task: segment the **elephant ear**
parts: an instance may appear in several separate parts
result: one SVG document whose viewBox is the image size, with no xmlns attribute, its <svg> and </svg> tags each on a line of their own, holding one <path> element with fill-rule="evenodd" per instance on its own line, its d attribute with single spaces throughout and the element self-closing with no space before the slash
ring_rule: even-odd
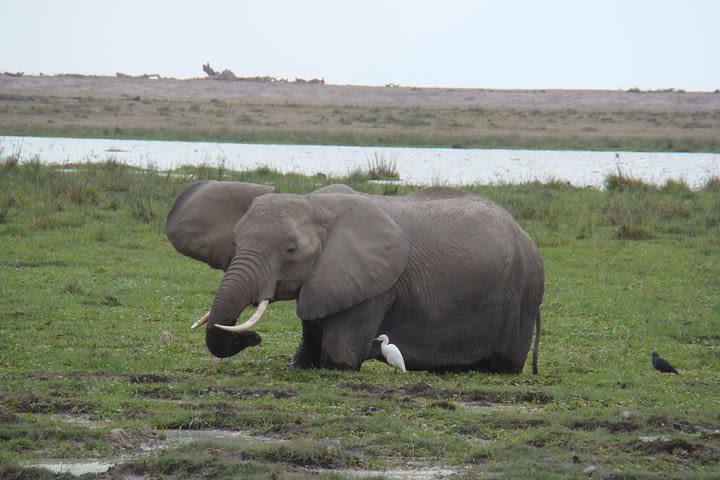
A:
<svg viewBox="0 0 720 480">
<path fill-rule="evenodd" d="M 410 241 L 405 233 L 372 199 L 356 195 L 327 195 L 308 196 L 311 202 L 330 212 L 332 219 L 328 225 L 325 243 L 312 271 L 300 290 L 297 305 L 297 314 L 303 321 L 325 317 L 382 294 L 394 285 L 403 272 L 409 255 Z"/>
<path fill-rule="evenodd" d="M 177 251 L 192 258 L 205 262 L 213 268 L 225 270 L 229 264 L 235 251 L 233 244 L 235 224 L 247 211 L 253 200 L 257 197 L 273 191 L 275 187 L 238 182 L 201 181 L 188 186 L 176 199 L 166 221 L 166 234 Z"/>
</svg>

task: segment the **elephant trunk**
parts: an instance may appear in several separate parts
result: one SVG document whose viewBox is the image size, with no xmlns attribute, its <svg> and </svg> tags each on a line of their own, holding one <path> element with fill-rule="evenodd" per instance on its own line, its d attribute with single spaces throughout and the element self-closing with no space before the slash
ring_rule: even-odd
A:
<svg viewBox="0 0 720 480">
<path fill-rule="evenodd" d="M 209 350 L 214 356 L 222 358 L 231 356 L 246 348 L 260 343 L 261 337 L 255 332 L 227 332 L 217 327 L 234 325 L 238 317 L 247 306 L 253 303 L 272 298 L 274 291 L 274 283 L 271 279 L 270 270 L 259 254 L 251 252 L 238 252 L 226 272 L 215 297 L 207 319 L 206 344 Z"/>
</svg>

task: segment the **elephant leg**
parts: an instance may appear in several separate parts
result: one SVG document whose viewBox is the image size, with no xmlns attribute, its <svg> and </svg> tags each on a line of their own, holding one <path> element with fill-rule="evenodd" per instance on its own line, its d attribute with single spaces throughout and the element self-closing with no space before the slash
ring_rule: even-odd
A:
<svg viewBox="0 0 720 480">
<path fill-rule="evenodd" d="M 318 326 L 306 321 L 302 321 L 302 338 L 294 357 L 290 365 L 293 368 L 306 369 L 321 367 L 321 354 L 322 332 Z"/>
<path fill-rule="evenodd" d="M 322 368 L 359 370 L 362 362 L 370 357 L 373 345 L 373 339 L 378 335 L 378 330 L 391 302 L 376 298 L 362 303 L 344 311 L 321 320 L 322 324 L 322 349 L 320 361 Z"/>
</svg>

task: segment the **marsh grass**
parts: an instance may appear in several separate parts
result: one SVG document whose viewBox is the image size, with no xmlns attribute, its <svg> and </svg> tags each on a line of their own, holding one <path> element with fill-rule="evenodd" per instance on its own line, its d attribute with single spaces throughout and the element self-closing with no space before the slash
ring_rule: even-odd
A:
<svg viewBox="0 0 720 480">
<path fill-rule="evenodd" d="M 163 234 L 164 218 L 177 194 L 199 177 L 273 184 L 279 192 L 304 193 L 337 181 L 367 193 L 409 194 L 415 187 L 371 184 L 366 179 L 282 174 L 269 168 L 237 173 L 214 165 L 186 166 L 172 172 L 136 169 L 110 158 L 102 163 L 55 166 L 7 160 L 0 162 L 0 315 L 0 474 L 10 478 L 62 478 L 21 466 L 37 458 L 118 458 L 129 453 L 138 455 L 116 468 L 115 473 L 156 478 L 271 478 L 345 478 L 329 468 L 374 470 L 448 465 L 462 477 L 580 478 L 588 465 L 597 467 L 593 476 L 612 478 L 713 478 L 720 467 L 718 333 L 720 274 L 720 182 L 712 178 L 698 191 L 674 181 L 657 187 L 621 175 L 608 179 L 606 189 L 577 188 L 559 181 L 513 185 L 471 185 L 466 189 L 492 198 L 509 210 L 539 245 L 545 262 L 546 279 L 539 375 L 433 374 L 418 371 L 395 376 L 386 365 L 368 360 L 359 372 L 288 369 L 301 334 L 293 302 L 273 303 L 259 329 L 264 342 L 228 360 L 210 358 L 201 332 L 188 330 L 190 324 L 207 310 L 222 274 L 176 253 Z M 135 445 L 158 442 L 165 429 L 220 429 L 244 432 L 264 439 L 253 445 L 231 440 L 170 446 L 151 455 L 118 450 L 107 436 L 113 428 L 123 428 Z M 662 375 L 650 366 L 650 352 L 657 350 L 681 369 L 680 377 Z M 669 440 L 644 442 L 639 437 L 662 435 Z M 161 331 L 172 332 L 172 342 L 159 341 Z"/>
</svg>

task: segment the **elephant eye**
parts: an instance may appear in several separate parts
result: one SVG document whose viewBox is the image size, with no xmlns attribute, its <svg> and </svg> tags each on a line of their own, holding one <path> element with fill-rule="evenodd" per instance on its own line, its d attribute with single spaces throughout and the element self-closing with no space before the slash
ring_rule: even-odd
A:
<svg viewBox="0 0 720 480">
<path fill-rule="evenodd" d="M 286 244 L 286 248 L 285 250 L 286 254 L 290 255 L 294 254 L 297 250 L 297 244 L 295 241 L 291 241 Z"/>
</svg>

